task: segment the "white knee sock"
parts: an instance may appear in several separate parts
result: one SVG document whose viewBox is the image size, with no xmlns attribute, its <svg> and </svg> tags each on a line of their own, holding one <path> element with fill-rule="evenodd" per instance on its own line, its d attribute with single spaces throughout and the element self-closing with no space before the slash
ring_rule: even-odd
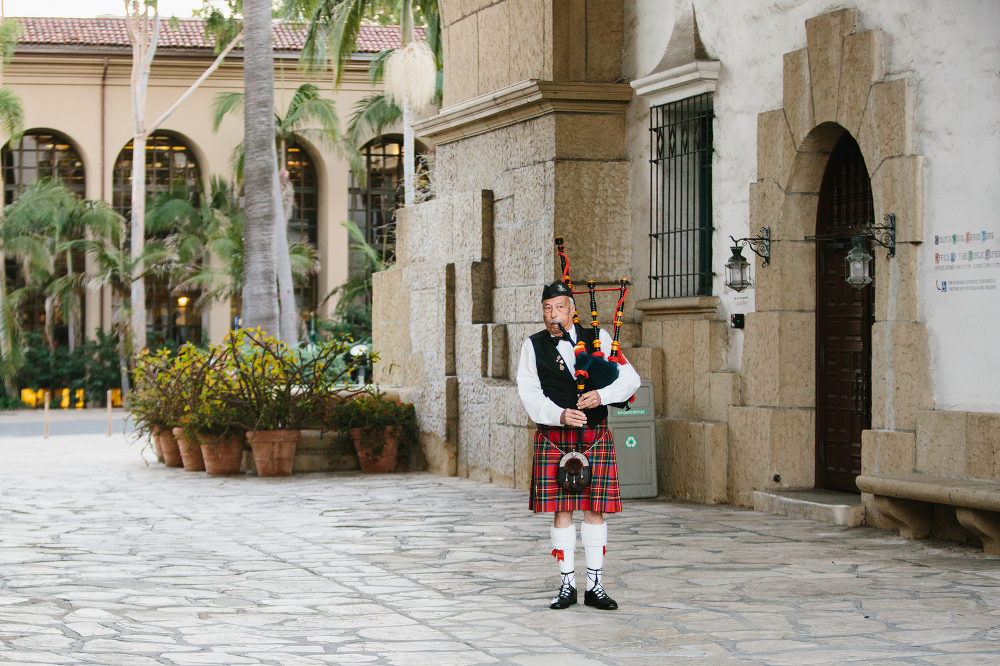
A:
<svg viewBox="0 0 1000 666">
<path fill-rule="evenodd" d="M 591 590 L 595 588 L 602 588 L 603 563 L 607 541 L 607 526 L 605 522 L 599 525 L 584 523 L 581 526 L 581 540 L 584 546 L 588 571 L 587 590 Z"/>
<path fill-rule="evenodd" d="M 551 554 L 557 558 L 563 583 L 575 588 L 575 581 L 574 570 L 575 562 L 576 530 L 575 525 L 565 528 L 551 527 L 551 535 L 553 550 Z"/>
</svg>

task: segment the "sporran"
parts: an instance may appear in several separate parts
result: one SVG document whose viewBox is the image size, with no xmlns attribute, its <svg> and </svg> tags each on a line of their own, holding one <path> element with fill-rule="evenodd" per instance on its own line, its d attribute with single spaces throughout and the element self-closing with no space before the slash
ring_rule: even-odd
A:
<svg viewBox="0 0 1000 666">
<path fill-rule="evenodd" d="M 562 456 L 558 465 L 556 480 L 561 489 L 568 492 L 579 492 L 585 489 L 590 485 L 592 478 L 589 459 L 582 453 L 578 451 L 572 451 Z"/>
</svg>

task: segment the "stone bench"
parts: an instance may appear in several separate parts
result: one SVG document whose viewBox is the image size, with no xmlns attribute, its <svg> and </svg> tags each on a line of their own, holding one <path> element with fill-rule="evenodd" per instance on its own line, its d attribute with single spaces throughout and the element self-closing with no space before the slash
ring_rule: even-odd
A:
<svg viewBox="0 0 1000 666">
<path fill-rule="evenodd" d="M 875 506 L 880 513 L 899 527 L 900 535 L 910 538 L 924 538 L 930 535 L 933 511 L 929 503 L 955 506 L 958 523 L 982 540 L 984 552 L 991 554 L 1000 554 L 1000 483 L 986 480 L 964 479 L 915 473 L 903 475 L 862 475 L 856 478 L 859 491 L 874 495 Z"/>
</svg>

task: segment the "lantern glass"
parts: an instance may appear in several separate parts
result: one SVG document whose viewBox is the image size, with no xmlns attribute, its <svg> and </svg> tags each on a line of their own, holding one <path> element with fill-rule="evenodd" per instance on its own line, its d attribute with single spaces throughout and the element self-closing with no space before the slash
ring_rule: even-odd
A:
<svg viewBox="0 0 1000 666">
<path fill-rule="evenodd" d="M 726 285 L 735 291 L 741 292 L 751 286 L 749 271 L 749 264 L 743 256 L 741 248 L 737 246 L 732 246 L 732 255 L 725 265 L 726 271 Z"/>
<path fill-rule="evenodd" d="M 846 271 L 846 281 L 853 287 L 859 290 L 873 281 L 869 274 L 869 265 L 872 259 L 872 256 L 863 245 L 863 239 L 859 236 L 853 237 L 853 247 L 847 254 L 845 259 Z"/>
</svg>

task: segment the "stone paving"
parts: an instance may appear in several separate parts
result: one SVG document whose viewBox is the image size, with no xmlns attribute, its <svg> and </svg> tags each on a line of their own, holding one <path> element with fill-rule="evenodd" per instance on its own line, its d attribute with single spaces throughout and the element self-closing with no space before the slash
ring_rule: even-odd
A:
<svg viewBox="0 0 1000 666">
<path fill-rule="evenodd" d="M 138 448 L 121 437 L 82 436 L 49 438 L 0 438 L 0 664 L 208 665 L 429 664 L 792 664 L 1000 664 L 1000 559 L 945 542 L 907 541 L 889 532 L 826 525 L 733 508 L 660 501 L 632 501 L 611 520 L 605 585 L 622 606 L 618 612 L 599 612 L 581 605 L 559 612 L 546 608 L 558 582 L 548 540 L 549 517 L 528 514 L 524 492 L 432 475 L 307 475 L 287 479 L 213 478 L 141 462 Z"/>
</svg>

